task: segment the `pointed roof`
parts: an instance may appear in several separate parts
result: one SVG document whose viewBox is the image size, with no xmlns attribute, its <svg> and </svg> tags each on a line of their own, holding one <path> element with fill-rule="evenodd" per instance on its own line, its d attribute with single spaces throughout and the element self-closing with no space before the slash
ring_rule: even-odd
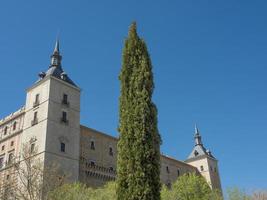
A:
<svg viewBox="0 0 267 200">
<path fill-rule="evenodd" d="M 60 50 L 59 39 L 56 40 L 56 41 L 54 50 L 52 55 L 51 56 L 51 63 L 48 70 L 46 72 L 42 72 L 39 74 L 40 80 L 44 78 L 44 77 L 51 76 L 55 77 L 68 83 L 77 87 L 75 83 L 71 80 L 67 74 L 63 69 L 61 65 L 62 56 L 60 54 Z"/>
<path fill-rule="evenodd" d="M 196 124 L 195 125 L 195 133 L 194 137 L 195 141 L 195 145 L 192 151 L 188 157 L 187 160 L 192 159 L 198 158 L 199 157 L 208 156 L 212 158 L 214 158 L 209 150 L 206 149 L 203 144 L 201 140 L 201 137 L 200 132 Z"/>
<path fill-rule="evenodd" d="M 59 39 L 57 39 L 56 42 L 53 54 L 57 53 L 60 54 L 59 47 Z"/>
</svg>

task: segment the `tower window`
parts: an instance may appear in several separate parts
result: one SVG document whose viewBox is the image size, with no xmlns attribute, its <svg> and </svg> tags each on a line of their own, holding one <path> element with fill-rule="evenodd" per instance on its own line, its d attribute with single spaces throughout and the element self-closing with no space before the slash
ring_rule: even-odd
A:
<svg viewBox="0 0 267 200">
<path fill-rule="evenodd" d="M 39 104 L 39 94 L 36 94 L 35 96 L 35 100 L 33 106 L 34 107 L 38 106 Z"/>
<path fill-rule="evenodd" d="M 200 166 L 200 170 L 203 171 L 204 171 L 204 167 L 202 166 Z"/>
<path fill-rule="evenodd" d="M 8 129 L 7 125 L 4 129 L 4 136 L 5 134 L 6 136 Z"/>
<path fill-rule="evenodd" d="M 194 153 L 195 156 L 198 156 L 199 155 L 198 151 L 195 150 Z"/>
<path fill-rule="evenodd" d="M 62 104 L 67 105 L 69 104 L 68 99 L 68 95 L 67 94 L 63 94 Z"/>
<path fill-rule="evenodd" d="M 32 143 L 30 149 L 30 153 L 34 153 L 35 147 L 35 143 Z"/>
<path fill-rule="evenodd" d="M 16 120 L 13 124 L 13 131 L 16 130 L 17 121 L 16 123 Z"/>
<path fill-rule="evenodd" d="M 169 168 L 170 167 L 166 166 L 166 172 L 169 173 L 170 173 Z"/>
<path fill-rule="evenodd" d="M 111 147 L 109 147 L 109 155 L 112 156 L 113 156 L 113 148 Z"/>
<path fill-rule="evenodd" d="M 95 150 L 95 142 L 93 141 L 91 141 L 90 146 L 91 149 L 94 150 Z"/>
<path fill-rule="evenodd" d="M 215 166 L 214 171 L 217 172 L 217 168 Z"/>
<path fill-rule="evenodd" d="M 65 123 L 68 123 L 67 116 L 67 112 L 63 111 L 62 113 L 62 117 L 61 121 Z"/>
<path fill-rule="evenodd" d="M 37 115 L 38 117 L 38 112 L 36 112 L 38 111 L 34 112 L 34 116 L 32 122 L 32 126 L 36 125 L 38 123 L 38 119 Z"/>
<path fill-rule="evenodd" d="M 61 151 L 61 152 L 65 152 L 65 143 L 61 142 L 61 147 L 60 145 Z"/>
</svg>

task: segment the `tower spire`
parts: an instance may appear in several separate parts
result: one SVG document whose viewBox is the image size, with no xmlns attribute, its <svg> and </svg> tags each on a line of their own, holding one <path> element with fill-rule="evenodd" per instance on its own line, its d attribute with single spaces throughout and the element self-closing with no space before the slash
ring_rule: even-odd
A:
<svg viewBox="0 0 267 200">
<path fill-rule="evenodd" d="M 195 124 L 195 137 L 194 135 L 195 142 L 195 146 L 199 145 L 203 145 L 202 142 L 201 136 L 199 130 L 197 126 L 197 124 Z"/>
<path fill-rule="evenodd" d="M 55 45 L 55 47 L 52 55 L 51 56 L 51 62 L 50 67 L 61 67 L 61 63 L 62 57 L 60 54 L 59 43 L 59 39 L 57 38 Z"/>
</svg>

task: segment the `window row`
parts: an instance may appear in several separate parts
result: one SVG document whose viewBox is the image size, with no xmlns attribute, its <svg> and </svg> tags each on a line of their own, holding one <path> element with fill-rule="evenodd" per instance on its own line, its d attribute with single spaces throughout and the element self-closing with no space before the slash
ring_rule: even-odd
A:
<svg viewBox="0 0 267 200">
<path fill-rule="evenodd" d="M 67 112 L 66 111 L 62 111 L 61 120 L 60 118 L 61 123 L 68 124 L 69 122 L 68 118 L 67 117 Z M 38 118 L 38 111 L 35 111 L 33 116 L 33 120 L 31 122 L 32 127 L 33 126 L 39 123 L 37 122 L 39 121 Z"/>
<path fill-rule="evenodd" d="M 17 128 L 17 121 L 14 121 L 11 127 L 10 127 L 14 132 Z M 7 126 L 6 125 L 3 129 L 4 134 L 5 136 L 8 132 L 9 127 Z"/>
<path fill-rule="evenodd" d="M 10 144 L 11 147 L 15 146 L 14 145 L 14 141 L 11 141 Z M 1 150 L 2 151 L 6 150 L 5 149 L 5 145 L 2 145 Z"/>
<path fill-rule="evenodd" d="M 95 148 L 95 141 L 91 140 L 90 144 L 90 148 L 91 150 L 95 150 L 96 146 Z M 113 156 L 114 152 L 113 153 L 113 148 L 111 147 L 109 147 L 109 151 L 108 152 L 110 156 Z"/>
<path fill-rule="evenodd" d="M 64 105 L 69 106 L 68 95 L 64 93 L 62 97 L 61 103 Z M 35 99 L 33 103 L 33 107 L 37 107 L 40 103 L 40 94 L 39 93 L 35 95 Z"/>
<path fill-rule="evenodd" d="M 170 171 L 170 170 L 168 166 L 166 166 L 166 171 L 169 175 Z M 180 169 L 177 169 L 177 176 L 180 176 Z"/>
</svg>

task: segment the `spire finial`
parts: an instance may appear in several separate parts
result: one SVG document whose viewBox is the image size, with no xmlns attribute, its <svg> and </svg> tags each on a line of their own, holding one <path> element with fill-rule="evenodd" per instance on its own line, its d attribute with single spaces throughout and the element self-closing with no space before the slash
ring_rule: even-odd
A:
<svg viewBox="0 0 267 200">
<path fill-rule="evenodd" d="M 52 55 L 51 56 L 51 63 L 50 67 L 61 67 L 61 62 L 62 56 L 60 54 L 59 40 L 58 37 L 57 37 L 54 50 Z"/>
<path fill-rule="evenodd" d="M 58 36 L 55 44 L 54 53 L 53 51 L 54 54 L 57 53 L 59 54 L 60 53 L 59 48 L 59 41 Z"/>
<path fill-rule="evenodd" d="M 195 134 L 199 134 L 199 130 L 197 126 L 197 123 L 195 123 Z"/>
<path fill-rule="evenodd" d="M 195 124 L 195 137 L 194 135 L 195 141 L 195 145 L 202 145 L 201 135 L 200 134 L 199 130 L 197 126 L 197 124 Z"/>
</svg>

